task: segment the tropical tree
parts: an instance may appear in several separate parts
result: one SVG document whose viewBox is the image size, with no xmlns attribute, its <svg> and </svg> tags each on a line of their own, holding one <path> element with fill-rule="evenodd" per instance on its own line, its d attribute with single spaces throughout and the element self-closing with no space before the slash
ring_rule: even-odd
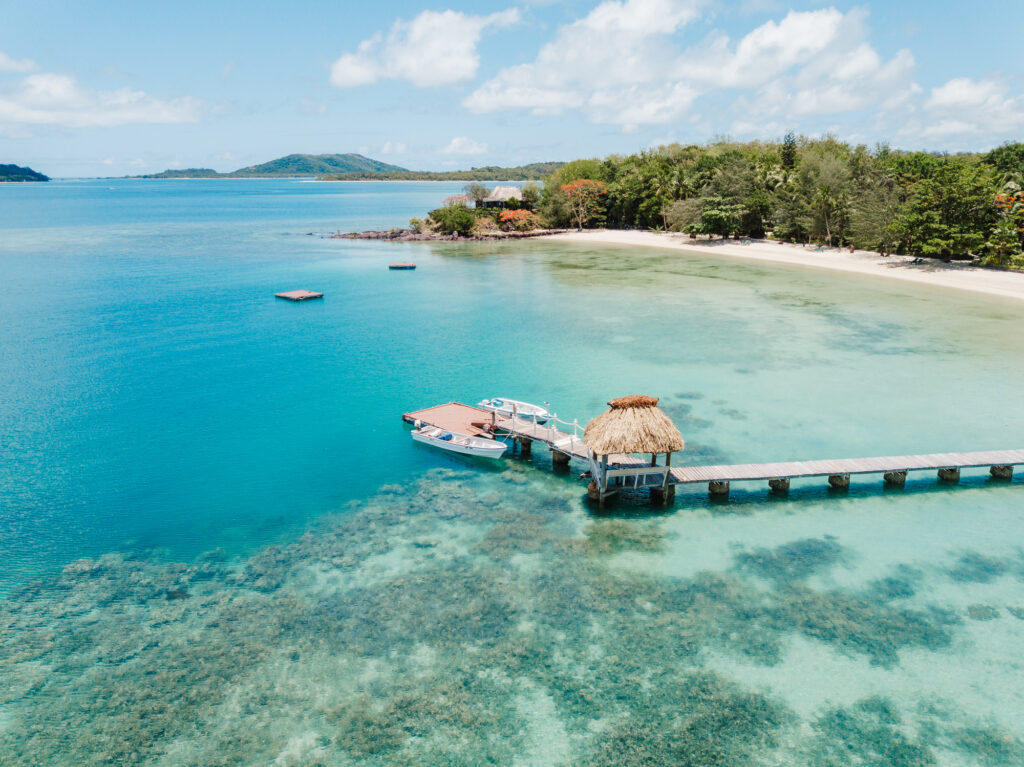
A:
<svg viewBox="0 0 1024 767">
<path fill-rule="evenodd" d="M 458 234 L 462 236 L 469 236 L 476 224 L 477 219 L 473 212 L 464 204 L 448 204 L 430 212 L 428 218 L 435 228 L 443 234 Z"/>
<path fill-rule="evenodd" d="M 577 223 L 579 230 L 583 229 L 585 224 L 599 216 L 602 211 L 602 199 L 607 196 L 607 189 L 604 182 L 583 178 L 561 186 L 560 189 L 566 198 L 573 220 Z"/>
<path fill-rule="evenodd" d="M 794 133 L 791 131 L 785 135 L 780 152 L 781 156 L 781 164 L 783 168 L 788 170 L 795 167 L 797 160 L 797 140 Z"/>
<path fill-rule="evenodd" d="M 946 160 L 929 176 L 915 183 L 893 226 L 907 252 L 946 259 L 971 258 L 983 249 L 998 220 L 995 185 L 990 167 L 957 160 Z"/>
<path fill-rule="evenodd" d="M 470 182 L 463 187 L 464 194 L 474 203 L 479 206 L 486 197 L 490 194 L 490 190 L 483 184 L 476 182 Z"/>
<path fill-rule="evenodd" d="M 532 182 L 523 186 L 521 191 L 522 197 L 522 207 L 528 210 L 533 210 L 538 207 L 542 197 L 542 191 L 538 184 Z"/>
</svg>

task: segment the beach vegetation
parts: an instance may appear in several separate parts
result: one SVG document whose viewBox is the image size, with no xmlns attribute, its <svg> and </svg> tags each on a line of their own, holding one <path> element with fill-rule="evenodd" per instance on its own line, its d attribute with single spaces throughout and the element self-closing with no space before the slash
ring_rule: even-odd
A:
<svg viewBox="0 0 1024 767">
<path fill-rule="evenodd" d="M 697 237 L 772 238 L 787 242 L 952 260 L 966 260 L 1007 268 L 1024 268 L 1024 144 L 1008 144 L 984 154 L 943 154 L 897 151 L 886 145 L 854 146 L 830 136 L 811 138 L 790 133 L 780 142 L 736 142 L 719 139 L 704 145 L 665 145 L 636 153 L 570 161 L 548 176 L 536 208 L 550 226 L 606 226 L 614 228 L 680 231 Z M 598 196 L 583 181 L 603 186 L 606 193 Z M 587 188 L 585 215 L 573 204 L 579 202 Z M 580 191 L 575 201 L 566 194 L 566 186 Z"/>
<path fill-rule="evenodd" d="M 463 202 L 449 198 L 442 207 L 432 210 L 428 215 L 429 224 L 432 230 L 447 235 L 457 234 L 461 236 L 470 236 L 477 223 L 477 218 L 472 210 Z"/>
</svg>

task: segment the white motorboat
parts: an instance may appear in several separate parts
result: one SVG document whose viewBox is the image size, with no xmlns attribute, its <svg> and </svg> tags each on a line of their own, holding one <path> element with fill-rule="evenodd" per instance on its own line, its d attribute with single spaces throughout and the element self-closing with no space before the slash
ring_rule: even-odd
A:
<svg viewBox="0 0 1024 767">
<path fill-rule="evenodd" d="M 413 440 L 452 452 L 475 456 L 491 458 L 500 458 L 507 448 L 506 444 L 496 440 L 456 433 L 430 426 L 423 426 L 411 432 Z"/>
<path fill-rule="evenodd" d="M 507 418 L 512 418 L 514 414 L 518 419 L 544 424 L 553 416 L 546 408 L 531 403 L 505 398 L 493 398 L 479 402 L 478 407 L 489 412 L 493 412 Z"/>
</svg>

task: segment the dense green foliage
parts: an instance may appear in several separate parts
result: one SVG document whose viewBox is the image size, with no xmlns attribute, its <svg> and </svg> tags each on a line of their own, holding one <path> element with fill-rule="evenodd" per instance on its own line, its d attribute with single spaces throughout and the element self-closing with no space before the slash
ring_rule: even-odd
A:
<svg viewBox="0 0 1024 767">
<path fill-rule="evenodd" d="M 590 223 L 602 219 L 610 227 L 673 230 L 720 237 L 772 237 L 782 240 L 953 259 L 979 259 L 985 264 L 1013 266 L 1024 262 L 1024 144 L 1007 144 L 983 155 L 943 155 L 854 146 L 829 138 L 815 140 L 788 134 L 781 143 L 762 142 L 740 143 L 720 141 L 703 146 L 669 145 L 627 156 L 577 160 L 559 168 L 546 179 L 540 210 L 550 226 L 566 226 L 576 223 L 565 188 L 581 178 L 605 184 L 608 195 L 600 200 L 602 210 Z"/>
<path fill-rule="evenodd" d="M 477 223 L 477 217 L 472 210 L 462 204 L 447 204 L 440 208 L 433 210 L 429 213 L 429 219 L 440 233 L 448 235 L 456 233 L 462 236 L 469 236 L 472 232 Z"/>
<path fill-rule="evenodd" d="M 523 181 L 540 180 L 562 167 L 565 163 L 557 162 L 542 162 L 513 167 L 487 166 L 473 168 L 469 170 L 441 172 L 399 170 L 375 173 L 364 172 L 354 173 L 337 173 L 324 176 L 324 180 L 425 180 L 448 181 Z"/>
<path fill-rule="evenodd" d="M 50 180 L 48 176 L 37 172 L 28 167 L 24 167 L 12 164 L 0 164 L 0 182 L 42 182 Z"/>
</svg>

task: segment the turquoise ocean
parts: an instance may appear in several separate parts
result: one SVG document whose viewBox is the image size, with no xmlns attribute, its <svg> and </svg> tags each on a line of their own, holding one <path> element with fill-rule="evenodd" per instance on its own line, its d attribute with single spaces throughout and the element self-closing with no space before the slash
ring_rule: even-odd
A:
<svg viewBox="0 0 1024 767">
<path fill-rule="evenodd" d="M 327 238 L 330 233 L 403 226 L 461 188 L 461 183 L 316 183 L 296 180 L 88 181 L 0 185 L 0 764 L 291 765 L 1024 765 L 1024 481 L 992 482 L 984 470 L 968 471 L 955 489 L 922 472 L 896 492 L 870 477 L 835 495 L 819 480 L 795 482 L 788 499 L 772 498 L 761 484 L 735 485 L 729 504 L 711 503 L 702 488 L 681 489 L 667 511 L 628 496 L 601 515 L 586 503 L 582 464 L 559 476 L 544 451 L 487 465 L 413 445 L 400 414 L 439 403 L 501 396 L 548 403 L 561 418 L 586 423 L 614 396 L 657 395 L 688 443 L 673 463 L 759 462 L 1024 447 L 1024 305 L 1005 299 L 846 274 L 661 251 L 534 240 L 514 243 L 385 243 Z M 323 291 L 324 300 L 293 304 L 272 295 L 291 288 Z M 397 260 L 418 262 L 414 272 L 389 272 Z"/>
</svg>

